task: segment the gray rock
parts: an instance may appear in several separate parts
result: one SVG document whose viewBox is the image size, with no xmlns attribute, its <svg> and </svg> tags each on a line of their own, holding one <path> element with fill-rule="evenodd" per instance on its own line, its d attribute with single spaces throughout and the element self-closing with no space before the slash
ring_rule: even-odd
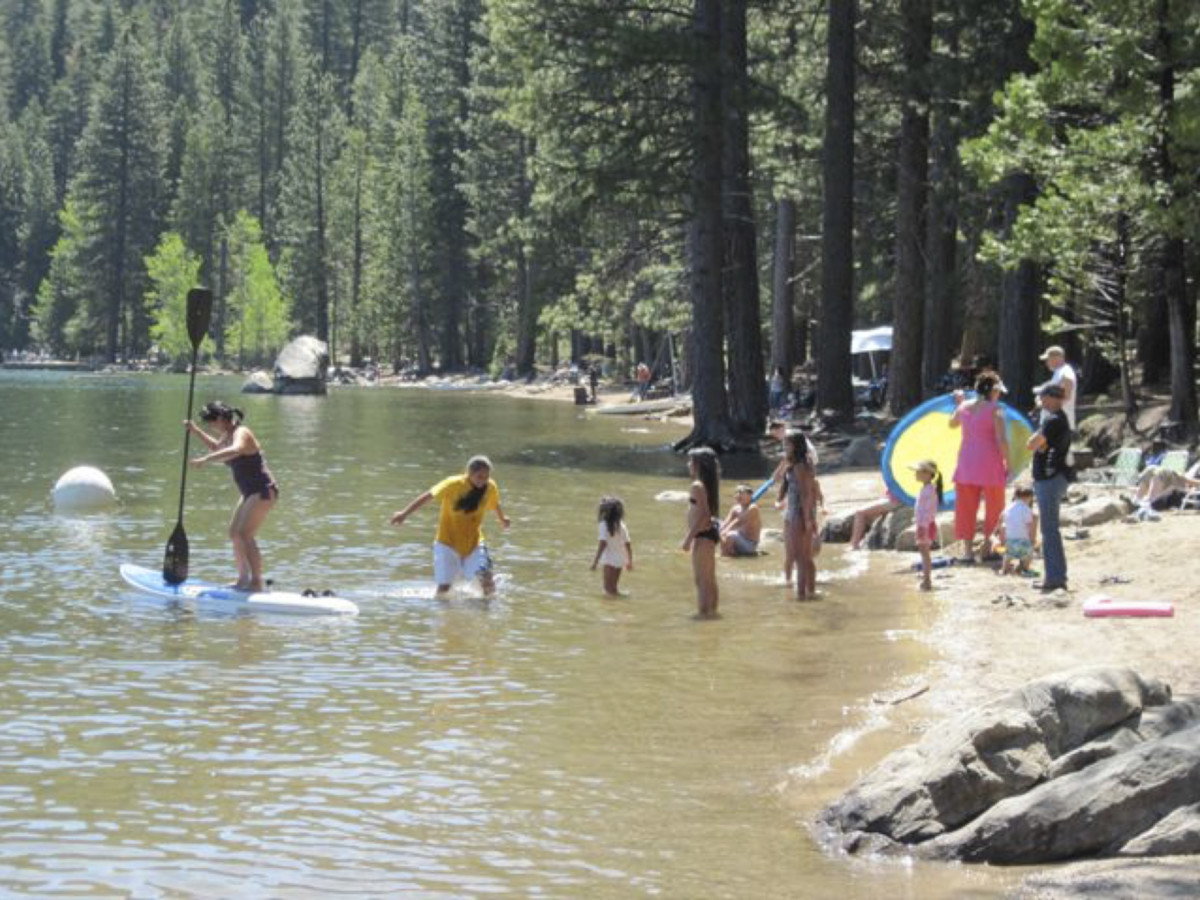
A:
<svg viewBox="0 0 1200 900">
<path fill-rule="evenodd" d="M 1200 802 L 1200 726 L 1193 727 L 1140 745 L 1133 749 L 1038 786 L 1023 795 L 1004 799 L 957 831 L 938 838 L 919 849 L 920 855 L 1005 864 L 1024 864 L 1112 854 L 1133 843 L 1131 839 L 1153 829 L 1163 818 L 1185 806 Z M 1165 832 L 1159 836 L 1165 843 L 1179 838 Z M 1184 830 L 1187 826 L 1185 813 L 1175 823 Z"/>
<path fill-rule="evenodd" d="M 241 393 L 256 394 L 268 394 L 274 392 L 274 383 L 270 375 L 266 371 L 258 370 L 248 376 L 241 389 Z"/>
<path fill-rule="evenodd" d="M 830 516 L 827 520 L 821 535 L 823 541 L 829 543 L 849 543 L 853 525 L 853 514 Z"/>
<path fill-rule="evenodd" d="M 1167 703 L 1170 690 L 1125 668 L 1088 668 L 1038 680 L 925 735 L 920 741 L 893 753 L 822 814 L 822 820 L 843 835 L 872 831 L 904 844 L 922 843 L 965 825 L 1002 800 L 1021 794 L 1048 777 L 1055 760 L 1140 713 L 1145 707 Z"/>
<path fill-rule="evenodd" d="M 878 466 L 881 458 L 879 449 L 874 439 L 867 437 L 855 437 L 846 447 L 841 454 L 840 461 L 841 465 L 847 467 L 871 468 Z"/>
<path fill-rule="evenodd" d="M 912 528 L 915 520 L 915 510 L 911 507 L 903 506 L 884 516 L 881 522 L 883 543 L 886 548 L 895 548 L 901 534 Z"/>
<path fill-rule="evenodd" d="M 304 335 L 289 342 L 281 351 L 274 365 L 275 392 L 285 394 L 326 394 L 326 375 L 329 363 L 328 346 L 315 337 Z"/>
<path fill-rule="evenodd" d="M 1123 856 L 1157 857 L 1200 853 L 1200 804 L 1193 804 L 1175 809 L 1155 825 L 1124 845 L 1118 853 Z"/>
<path fill-rule="evenodd" d="M 1200 895 L 1200 873 L 1194 859 L 1138 860 L 1124 859 L 1081 863 L 1058 867 L 1026 877 L 1015 895 L 1022 900 L 1148 900 L 1191 900 Z"/>
<path fill-rule="evenodd" d="M 1063 525 L 1080 527 L 1093 526 L 1122 518 L 1132 510 L 1132 506 L 1120 497 L 1101 497 L 1086 500 L 1076 506 L 1062 508 L 1061 521 Z"/>
</svg>

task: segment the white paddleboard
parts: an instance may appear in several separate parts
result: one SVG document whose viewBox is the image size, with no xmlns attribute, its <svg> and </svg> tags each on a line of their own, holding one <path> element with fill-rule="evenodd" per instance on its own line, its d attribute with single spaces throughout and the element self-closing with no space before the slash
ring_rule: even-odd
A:
<svg viewBox="0 0 1200 900">
<path fill-rule="evenodd" d="M 290 615 L 357 615 L 358 606 L 350 600 L 331 596 L 307 596 L 297 593 L 278 591 L 246 592 L 190 578 L 177 585 L 166 582 L 160 571 L 133 564 L 125 563 L 120 566 L 120 573 L 124 580 L 136 589 L 152 595 L 177 600 L 221 606 L 238 611 Z"/>
</svg>

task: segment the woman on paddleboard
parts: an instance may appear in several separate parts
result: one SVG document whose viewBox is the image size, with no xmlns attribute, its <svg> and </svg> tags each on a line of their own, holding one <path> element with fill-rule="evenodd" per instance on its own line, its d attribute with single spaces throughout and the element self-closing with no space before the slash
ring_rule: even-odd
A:
<svg viewBox="0 0 1200 900">
<path fill-rule="evenodd" d="M 440 514 L 434 546 L 434 572 L 438 595 L 445 594 L 459 577 L 478 578 L 485 595 L 491 596 L 495 588 L 491 559 L 483 542 L 482 523 L 485 514 L 492 509 L 506 530 L 512 522 L 501 509 L 499 487 L 491 478 L 492 464 L 486 456 L 475 456 L 469 460 L 465 474 L 448 477 L 417 497 L 404 509 L 393 514 L 391 524 L 401 526 L 410 515 L 434 499 L 440 500 Z"/>
<path fill-rule="evenodd" d="M 189 419 L 184 425 L 208 446 L 210 453 L 192 459 L 190 464 L 197 468 L 211 462 L 225 462 L 229 467 L 241 496 L 230 521 L 229 532 L 238 572 L 235 588 L 244 591 L 262 591 L 264 587 L 261 555 L 256 539 L 256 534 L 278 498 L 278 487 L 266 464 L 259 444 L 253 433 L 242 424 L 243 412 L 217 400 L 204 405 L 199 418 L 217 431 L 215 438 Z"/>
</svg>

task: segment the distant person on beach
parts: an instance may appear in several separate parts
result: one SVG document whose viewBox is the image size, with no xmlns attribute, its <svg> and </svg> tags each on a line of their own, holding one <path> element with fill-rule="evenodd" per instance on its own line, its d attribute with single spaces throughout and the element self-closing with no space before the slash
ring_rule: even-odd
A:
<svg viewBox="0 0 1200 900">
<path fill-rule="evenodd" d="M 794 430 L 786 434 L 785 445 L 787 466 L 780 486 L 779 501 L 785 504 L 784 521 L 785 540 L 788 547 L 789 573 L 792 566 L 796 571 L 797 600 L 806 600 L 815 595 L 816 567 L 814 557 L 814 548 L 816 532 L 816 514 L 818 490 L 813 468 L 807 450 L 807 440 L 802 431 Z"/>
<path fill-rule="evenodd" d="M 975 381 L 976 397 L 965 401 L 961 392 L 954 393 L 957 405 L 949 423 L 951 428 L 963 428 L 962 441 L 953 478 L 956 493 L 955 512 L 955 539 L 963 542 L 962 563 L 975 563 L 974 545 L 979 505 L 982 497 L 985 507 L 981 558 L 992 558 L 991 538 L 1005 504 L 1005 488 L 1007 477 L 1007 430 L 1004 411 L 999 404 L 999 397 L 1006 391 L 998 375 L 985 370 Z"/>
<path fill-rule="evenodd" d="M 782 408 L 790 388 L 789 379 L 783 366 L 777 366 L 770 379 L 768 396 L 769 400 L 769 410 L 773 415 Z"/>
<path fill-rule="evenodd" d="M 689 471 L 692 481 L 689 492 L 689 505 L 687 521 L 688 531 L 682 545 L 683 551 L 690 551 L 698 604 L 698 618 L 716 618 L 718 609 L 719 595 L 716 574 L 716 555 L 720 540 L 719 521 L 714 514 L 719 507 L 719 463 L 715 451 L 706 447 L 696 447 L 689 452 Z"/>
<path fill-rule="evenodd" d="M 635 372 L 637 398 L 641 401 L 646 399 L 650 384 L 652 375 L 650 367 L 643 362 L 638 362 Z"/>
<path fill-rule="evenodd" d="M 588 375 L 591 398 L 591 403 L 595 405 L 598 401 L 598 388 L 601 368 L 599 363 L 593 363 L 589 368 Z"/>
<path fill-rule="evenodd" d="M 244 415 L 240 409 L 232 408 L 219 400 L 205 404 L 199 414 L 201 420 L 212 425 L 218 434 L 215 438 L 189 419 L 183 424 L 209 448 L 209 453 L 192 459 L 189 463 L 197 468 L 211 462 L 222 462 L 228 465 L 241 496 L 230 520 L 229 529 L 238 575 L 233 587 L 245 591 L 262 591 L 264 587 L 261 553 L 255 536 L 279 497 L 278 486 L 267 466 L 259 443 L 250 429 L 242 425 Z"/>
<path fill-rule="evenodd" d="M 761 511 L 753 499 L 753 490 L 749 485 L 740 484 L 735 491 L 735 501 L 721 526 L 721 552 L 725 557 L 757 556 L 762 527 Z"/>
<path fill-rule="evenodd" d="M 1069 421 L 1064 411 L 1065 393 L 1061 386 L 1052 384 L 1042 390 L 1042 410 L 1039 428 L 1028 441 L 1028 448 L 1034 453 L 1032 467 L 1034 487 L 1040 519 L 1040 528 L 1045 569 L 1043 581 L 1033 585 L 1047 592 L 1067 588 L 1067 564 L 1060 528 L 1059 516 L 1061 503 L 1066 494 L 1072 474 L 1068 460 L 1072 439 Z"/>
<path fill-rule="evenodd" d="M 624 521 L 624 504 L 618 497 L 603 497 L 600 502 L 598 512 L 598 547 L 590 568 L 594 572 L 599 564 L 603 564 L 602 576 L 604 589 L 608 595 L 619 595 L 618 584 L 623 569 L 633 571 L 633 554 L 630 536 Z"/>
<path fill-rule="evenodd" d="M 1042 396 L 1047 386 L 1055 385 L 1063 390 L 1062 407 L 1072 431 L 1076 430 L 1076 406 L 1078 379 L 1074 368 L 1066 359 L 1065 350 L 1060 346 L 1054 345 L 1049 347 L 1041 354 L 1040 358 L 1051 372 L 1050 380 L 1035 388 L 1035 394 Z"/>
<path fill-rule="evenodd" d="M 938 538 L 937 513 L 943 500 L 944 484 L 942 476 L 935 461 L 931 460 L 924 460 L 911 466 L 917 479 L 922 485 L 915 507 L 916 544 L 921 558 L 921 567 L 922 577 L 920 583 L 921 590 L 928 591 L 932 590 L 931 572 L 932 568 L 931 547 Z"/>
<path fill-rule="evenodd" d="M 433 551 L 434 575 L 439 595 L 445 594 L 459 578 L 478 578 L 486 596 L 494 592 L 493 562 L 483 541 L 482 521 L 487 511 L 494 510 L 504 529 L 510 528 L 511 521 L 501 509 L 499 486 L 491 480 L 492 464 L 486 456 L 474 456 L 468 462 L 465 474 L 446 478 L 416 498 L 404 509 L 393 514 L 391 524 L 401 526 L 411 514 L 435 499 L 440 500 L 440 513 Z"/>
<path fill-rule="evenodd" d="M 1005 510 L 997 530 L 997 537 L 1004 543 L 1005 551 L 1001 574 L 1029 574 L 1033 555 L 1038 519 L 1032 508 L 1035 494 L 1033 489 L 1026 485 L 1020 485 L 1014 489 L 1012 501 Z"/>
</svg>

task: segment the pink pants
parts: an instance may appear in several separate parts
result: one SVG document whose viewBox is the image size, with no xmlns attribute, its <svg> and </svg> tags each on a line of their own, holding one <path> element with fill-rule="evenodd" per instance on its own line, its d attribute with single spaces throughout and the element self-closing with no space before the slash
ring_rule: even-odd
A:
<svg viewBox="0 0 1200 900">
<path fill-rule="evenodd" d="M 977 515 L 982 495 L 985 505 L 984 528 L 985 540 L 992 534 L 1001 516 L 1005 503 L 1005 485 L 990 486 L 955 484 L 955 537 L 959 540 L 971 540 L 975 537 Z"/>
</svg>

